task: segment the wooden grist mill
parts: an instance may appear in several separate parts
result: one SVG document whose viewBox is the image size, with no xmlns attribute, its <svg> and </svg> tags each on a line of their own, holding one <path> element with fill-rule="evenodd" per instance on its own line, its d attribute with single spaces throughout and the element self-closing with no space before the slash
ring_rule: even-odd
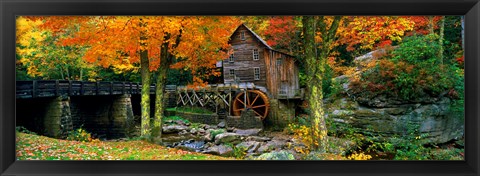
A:
<svg viewBox="0 0 480 176">
<path fill-rule="evenodd" d="M 230 56 L 217 63 L 217 68 L 223 72 L 221 81 L 210 85 L 204 88 L 188 89 L 185 87 L 171 87 L 169 92 L 176 92 L 176 106 L 197 106 L 209 108 L 220 115 L 233 116 L 240 116 L 243 110 L 253 110 L 254 115 L 261 117 L 262 120 L 282 125 L 295 116 L 295 105 L 299 100 L 303 99 L 303 89 L 299 88 L 298 63 L 293 56 L 283 52 L 275 50 L 271 47 L 259 36 L 245 25 L 239 25 L 230 38 L 229 44 L 231 45 Z"/>
</svg>

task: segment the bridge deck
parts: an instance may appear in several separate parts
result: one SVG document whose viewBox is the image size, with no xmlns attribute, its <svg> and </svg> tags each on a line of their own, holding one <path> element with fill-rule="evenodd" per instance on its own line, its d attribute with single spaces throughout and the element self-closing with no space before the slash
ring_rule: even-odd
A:
<svg viewBox="0 0 480 176">
<path fill-rule="evenodd" d="M 94 82 L 80 81 L 58 80 L 37 80 L 35 81 L 16 81 L 16 98 L 29 98 L 46 97 L 50 97 L 64 95 L 72 96 L 91 95 L 110 95 L 133 94 L 140 94 L 141 92 L 142 85 L 138 83 L 126 82 Z M 150 94 L 155 94 L 155 85 L 151 85 Z"/>
</svg>

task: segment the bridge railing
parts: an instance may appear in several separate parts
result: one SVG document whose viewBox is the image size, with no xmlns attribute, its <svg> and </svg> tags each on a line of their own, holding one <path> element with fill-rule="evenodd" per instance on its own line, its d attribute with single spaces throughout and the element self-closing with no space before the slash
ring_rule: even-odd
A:
<svg viewBox="0 0 480 176">
<path fill-rule="evenodd" d="M 73 96 L 76 95 L 108 95 L 131 94 L 141 94 L 142 85 L 138 83 L 113 81 L 109 82 L 91 82 L 83 81 L 61 80 L 35 80 L 33 81 L 16 81 L 16 94 L 17 98 L 28 98 L 45 97 L 49 97 L 63 95 Z M 151 84 L 150 89 L 150 94 L 154 94 L 156 86 Z"/>
</svg>

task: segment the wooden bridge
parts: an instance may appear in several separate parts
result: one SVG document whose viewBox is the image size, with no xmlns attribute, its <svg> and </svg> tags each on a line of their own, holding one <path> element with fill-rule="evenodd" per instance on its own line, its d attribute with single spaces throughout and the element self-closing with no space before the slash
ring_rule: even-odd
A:
<svg viewBox="0 0 480 176">
<path fill-rule="evenodd" d="M 47 97 L 51 97 L 63 95 L 73 96 L 86 95 L 111 95 L 134 94 L 141 94 L 142 85 L 138 83 L 126 82 L 93 82 L 83 81 L 61 80 L 36 80 L 32 81 L 16 81 L 16 99 L 28 98 Z M 155 94 L 156 85 L 151 85 L 150 90 L 150 94 Z"/>
<path fill-rule="evenodd" d="M 228 114 L 232 114 L 238 116 L 240 115 L 240 111 L 249 108 L 253 108 L 256 114 L 264 119 L 268 114 L 269 104 L 266 87 L 257 86 L 252 83 L 230 83 L 228 84 L 212 84 L 202 88 L 190 88 L 183 86 L 167 85 L 165 88 L 166 95 L 165 96 L 167 107 L 186 106 L 196 106 L 208 108 L 218 113 L 219 108 L 227 110 Z M 72 96 L 114 95 L 137 95 L 141 94 L 142 85 L 138 83 L 113 81 L 107 82 L 93 82 L 65 80 L 36 80 L 32 81 L 16 81 L 16 99 L 25 99 L 45 97 Z M 156 89 L 156 85 L 150 85 L 150 94 L 155 94 Z"/>
<path fill-rule="evenodd" d="M 138 83 L 113 81 L 107 82 L 95 82 L 64 80 L 37 80 L 33 81 L 16 81 L 16 118 L 19 125 L 28 127 L 34 131 L 44 132 L 47 136 L 59 137 L 64 136 L 71 130 L 82 126 L 97 134 L 107 134 L 111 136 L 128 134 L 132 127 L 134 116 L 139 116 L 141 111 L 140 101 L 142 85 Z M 163 100 L 167 107 L 201 107 L 212 110 L 220 117 L 226 118 L 228 123 L 238 126 L 245 124 L 252 124 L 241 118 L 242 112 L 251 112 L 254 116 L 254 122 L 260 124 L 266 119 L 269 114 L 294 116 L 283 112 L 290 108 L 290 105 L 280 107 L 278 101 L 273 98 L 266 88 L 252 83 L 232 83 L 230 84 L 211 84 L 205 87 L 190 88 L 183 86 L 167 85 L 164 90 L 165 95 Z M 157 86 L 150 84 L 150 94 L 155 95 Z M 153 108 L 155 99 L 150 102 Z"/>
</svg>

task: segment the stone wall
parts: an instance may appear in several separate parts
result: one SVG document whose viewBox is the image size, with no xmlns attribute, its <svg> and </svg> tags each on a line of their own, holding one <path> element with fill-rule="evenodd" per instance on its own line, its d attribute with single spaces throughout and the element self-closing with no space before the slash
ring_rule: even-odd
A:
<svg viewBox="0 0 480 176">
<path fill-rule="evenodd" d="M 133 129 L 133 113 L 130 95 L 117 95 L 113 96 L 77 96 L 73 97 L 63 96 L 48 98 L 23 99 L 17 100 L 16 119 L 16 125 L 25 127 L 29 130 L 44 135 L 57 138 L 65 138 L 69 132 L 80 127 L 100 138 L 117 138 L 127 136 Z"/>
<path fill-rule="evenodd" d="M 251 110 L 245 110 L 247 111 L 242 111 L 241 116 L 227 116 L 226 121 L 226 126 L 229 127 L 234 127 L 240 129 L 253 129 L 251 128 L 263 129 L 263 124 L 261 119 L 259 116 L 255 116 L 254 112 Z"/>
<path fill-rule="evenodd" d="M 295 116 L 295 112 L 296 106 L 299 102 L 295 100 L 279 100 L 271 98 L 269 99 L 270 105 L 270 110 L 268 116 L 264 120 L 265 126 L 268 128 L 278 129 L 282 129 L 288 125 L 290 123 L 291 123 Z"/>
<path fill-rule="evenodd" d="M 133 127 L 133 115 L 132 106 L 129 94 L 125 95 L 105 96 L 93 96 L 73 97 L 71 98 L 72 116 L 74 124 L 74 128 L 79 128 L 81 127 L 90 132 L 96 137 L 101 138 L 118 138 L 128 136 Z"/>
<path fill-rule="evenodd" d="M 451 102 L 449 98 L 445 97 L 431 103 L 410 103 L 376 107 L 358 103 L 349 98 L 343 98 L 334 100 L 326 103 L 328 118 L 332 119 L 333 123 L 342 124 L 348 124 L 361 130 L 376 133 L 386 137 L 390 137 L 395 135 L 400 136 L 416 130 L 421 134 L 425 135 L 424 143 L 443 143 L 453 139 L 460 138 L 464 133 L 464 119 L 463 114 L 455 114 L 450 111 L 450 106 Z"/>
<path fill-rule="evenodd" d="M 16 102 L 16 126 L 22 126 L 29 130 L 38 134 L 43 134 L 54 137 L 61 138 L 66 137 L 67 133 L 73 129 L 70 108 L 69 97 L 49 97 L 47 98 L 25 99 L 18 99 Z"/>
<path fill-rule="evenodd" d="M 217 114 L 201 114 L 185 112 L 176 111 L 174 115 L 179 116 L 190 121 L 190 122 L 197 123 L 207 124 L 212 125 L 216 125 L 220 122 L 219 117 Z"/>
<path fill-rule="evenodd" d="M 54 99 L 47 104 L 46 105 L 46 111 L 44 119 L 44 129 L 45 135 L 57 138 L 63 138 L 67 136 L 69 131 L 73 130 L 72 117 L 71 115 L 69 97 L 60 96 Z"/>
</svg>

